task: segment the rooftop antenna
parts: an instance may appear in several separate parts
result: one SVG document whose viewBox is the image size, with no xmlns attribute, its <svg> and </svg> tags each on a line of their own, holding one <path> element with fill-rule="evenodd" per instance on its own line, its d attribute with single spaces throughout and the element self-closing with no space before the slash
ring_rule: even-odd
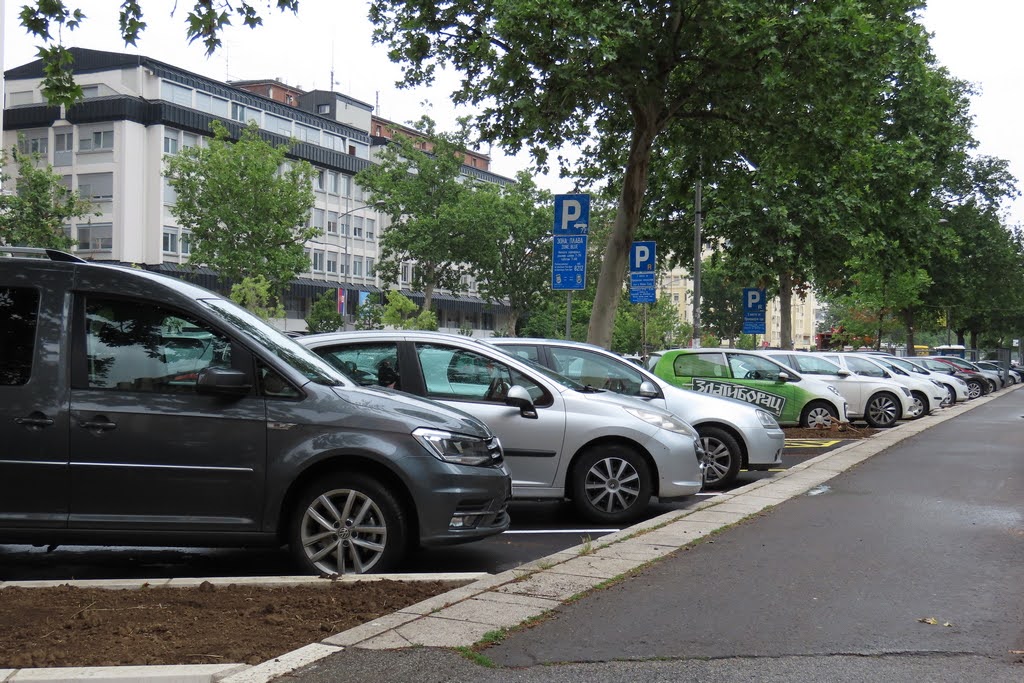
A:
<svg viewBox="0 0 1024 683">
<path fill-rule="evenodd" d="M 330 91 L 334 92 L 334 88 L 336 83 L 334 77 L 334 43 L 332 39 L 331 44 L 331 62 L 329 86 Z"/>
</svg>

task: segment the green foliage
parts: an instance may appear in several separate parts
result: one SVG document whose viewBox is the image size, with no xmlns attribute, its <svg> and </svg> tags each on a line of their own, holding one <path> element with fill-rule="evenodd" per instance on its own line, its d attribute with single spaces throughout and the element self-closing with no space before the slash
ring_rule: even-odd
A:
<svg viewBox="0 0 1024 683">
<path fill-rule="evenodd" d="M 431 119 L 424 117 L 414 126 L 425 134 L 418 140 L 399 134 L 378 153 L 378 163 L 369 165 L 356 175 L 355 182 L 370 193 L 369 201 L 391 217 L 391 225 L 379 236 L 380 256 L 375 271 L 385 283 L 396 284 L 403 261 L 417 261 L 412 283 L 413 288 L 424 291 L 424 311 L 430 311 L 434 289 L 440 288 L 456 291 L 462 290 L 461 278 L 474 254 L 486 244 L 489 235 L 467 208 L 467 197 L 474 183 L 461 177 L 463 151 L 471 147 L 466 121 L 462 121 L 460 131 L 451 134 L 439 133 Z M 419 147 L 425 141 L 430 152 Z"/>
<path fill-rule="evenodd" d="M 735 344 L 736 348 L 746 350 L 753 350 L 758 348 L 757 339 L 757 335 L 749 334 L 741 334 Z"/>
<path fill-rule="evenodd" d="M 274 146 L 264 140 L 254 122 L 241 130 L 237 143 L 230 141 L 231 132 L 221 121 L 213 121 L 214 136 L 206 146 L 185 149 L 176 155 L 165 157 L 168 182 L 177 194 L 177 200 L 171 211 L 183 227 L 191 231 L 190 263 L 205 264 L 232 280 L 260 276 L 270 282 L 275 293 L 280 292 L 289 281 L 310 267 L 303 244 L 318 234 L 318 228 L 306 226 L 314 201 L 311 166 L 305 161 L 286 160 L 287 146 Z"/>
<path fill-rule="evenodd" d="M 337 289 L 325 291 L 311 306 L 309 317 L 305 319 L 309 333 L 333 332 L 341 329 L 343 323 L 342 316 L 337 312 L 338 300 Z"/>
<path fill-rule="evenodd" d="M 418 306 L 413 301 L 396 290 L 389 290 L 387 297 L 387 303 L 383 310 L 381 320 L 384 325 L 399 329 L 430 330 L 436 331 L 439 326 L 436 314 L 432 311 L 420 311 Z"/>
<path fill-rule="evenodd" d="M 261 275 L 253 277 L 247 277 L 232 286 L 230 297 L 233 301 L 264 320 L 285 317 L 285 311 L 274 294 L 271 283 Z"/>
<path fill-rule="evenodd" d="M 48 44 L 56 39 L 58 43 L 49 47 L 40 47 L 37 55 L 44 60 L 44 77 L 41 91 L 51 104 L 70 106 L 82 98 L 82 91 L 73 78 L 73 56 L 60 42 L 64 30 L 74 31 L 86 17 L 79 9 L 70 9 L 64 0 L 29 0 L 19 11 L 20 22 L 27 32 Z M 206 48 L 207 55 L 212 54 L 221 44 L 220 34 L 225 27 L 232 24 L 231 17 L 232 11 L 243 25 L 253 28 L 262 24 L 262 19 L 252 4 L 246 0 L 195 0 L 193 7 L 187 11 L 185 21 L 187 42 L 201 41 Z M 118 19 L 120 34 L 126 45 L 136 45 L 138 38 L 148 25 L 144 21 L 140 0 L 122 0 Z M 268 8 L 274 5 L 281 11 L 298 11 L 298 0 L 267 0 Z"/>
<path fill-rule="evenodd" d="M 86 200 L 82 199 L 79 193 L 64 186 L 60 175 L 55 173 L 49 164 L 43 165 L 39 154 L 22 154 L 14 146 L 11 157 L 19 169 L 13 193 L 0 193 L 0 243 L 10 246 L 25 246 L 66 250 L 71 248 L 75 242 L 64 234 L 63 227 L 73 219 L 79 219 L 90 213 L 94 207 Z M 10 176 L 2 172 L 0 181 L 5 187 L 9 187 Z M 7 156 L 4 152 L 0 157 L 0 168 L 7 166 Z"/>
<path fill-rule="evenodd" d="M 618 309 L 613 330 L 612 350 L 622 353 L 644 355 L 652 351 L 687 345 L 693 328 L 680 320 L 679 311 L 669 298 L 662 296 L 653 304 L 624 304 Z"/>
<path fill-rule="evenodd" d="M 384 308 L 378 303 L 369 299 L 358 307 L 356 312 L 355 329 L 360 330 L 379 330 L 384 328 L 383 320 Z"/>
<path fill-rule="evenodd" d="M 742 335 L 744 314 L 743 309 L 743 289 L 754 284 L 742 276 L 729 271 L 729 259 L 716 259 L 703 262 L 701 270 L 701 321 L 702 329 L 722 339 L 733 341 Z"/>
</svg>

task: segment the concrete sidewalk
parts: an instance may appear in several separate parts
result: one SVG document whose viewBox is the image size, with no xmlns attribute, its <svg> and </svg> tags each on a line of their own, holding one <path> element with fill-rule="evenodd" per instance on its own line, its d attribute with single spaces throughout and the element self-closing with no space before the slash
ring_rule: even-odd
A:
<svg viewBox="0 0 1024 683">
<path fill-rule="evenodd" d="M 797 496 L 824 490 L 832 478 L 877 454 L 946 421 L 1011 394 L 1005 392 L 960 405 L 829 452 L 765 479 L 707 500 L 688 510 L 675 511 L 506 572 L 488 577 L 256 666 L 224 665 L 217 669 L 188 667 L 121 667 L 104 670 L 48 670 L 0 671 L 0 681 L 86 680 L 221 681 L 228 683 L 267 681 L 280 677 L 310 681 L 349 680 L 363 666 L 378 672 L 386 665 L 389 680 L 487 680 L 512 680 L 507 669 L 497 678 L 488 678 L 484 669 L 449 650 L 422 650 L 426 648 L 468 648 L 488 638 L 498 641 L 517 626 L 537 623 L 546 615 L 596 590 L 621 583 L 632 588 L 631 575 L 656 566 L 665 558 L 678 555 L 680 550 Z M 644 673 L 653 679 L 677 680 L 685 668 L 680 662 L 664 666 L 661 674 L 653 670 Z M 426 657 L 447 663 L 436 677 L 418 678 L 425 672 L 418 660 Z M 631 677 L 628 664 L 616 664 L 623 671 L 604 670 L 610 681 Z M 578 680 L 596 680 L 594 671 L 582 668 Z M 922 662 L 921 675 L 927 680 L 932 662 Z M 409 679 L 396 675 L 408 666 Z M 510 666 L 522 666 L 530 662 L 510 661 Z M 577 680 L 567 669 L 565 680 Z"/>
</svg>

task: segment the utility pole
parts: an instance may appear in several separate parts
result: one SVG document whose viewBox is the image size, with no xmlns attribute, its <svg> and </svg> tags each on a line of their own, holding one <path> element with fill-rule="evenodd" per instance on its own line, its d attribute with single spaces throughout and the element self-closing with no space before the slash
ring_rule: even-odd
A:
<svg viewBox="0 0 1024 683">
<path fill-rule="evenodd" d="M 694 248 L 693 283 L 693 310 L 692 314 L 693 324 L 692 347 L 698 349 L 701 345 L 701 327 L 700 316 L 701 280 L 702 232 L 702 181 L 701 176 L 702 168 L 699 168 L 695 189 L 695 225 Z"/>
</svg>

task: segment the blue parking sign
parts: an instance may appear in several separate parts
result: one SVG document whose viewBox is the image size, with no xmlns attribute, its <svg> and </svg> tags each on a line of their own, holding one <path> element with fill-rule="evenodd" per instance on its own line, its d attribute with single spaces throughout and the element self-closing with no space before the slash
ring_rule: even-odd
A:
<svg viewBox="0 0 1024 683">
<path fill-rule="evenodd" d="M 586 285 L 586 266 L 587 240 L 589 228 L 589 194 L 556 195 L 554 205 L 552 278 L 552 290 L 583 290 Z"/>
<path fill-rule="evenodd" d="M 742 334 L 766 334 L 765 316 L 766 310 L 766 290 L 757 288 L 743 288 L 743 312 L 744 316 Z"/>
<path fill-rule="evenodd" d="M 629 272 L 633 273 L 654 272 L 656 264 L 656 242 L 652 241 L 634 241 L 632 245 L 630 253 L 630 265 Z"/>
</svg>

